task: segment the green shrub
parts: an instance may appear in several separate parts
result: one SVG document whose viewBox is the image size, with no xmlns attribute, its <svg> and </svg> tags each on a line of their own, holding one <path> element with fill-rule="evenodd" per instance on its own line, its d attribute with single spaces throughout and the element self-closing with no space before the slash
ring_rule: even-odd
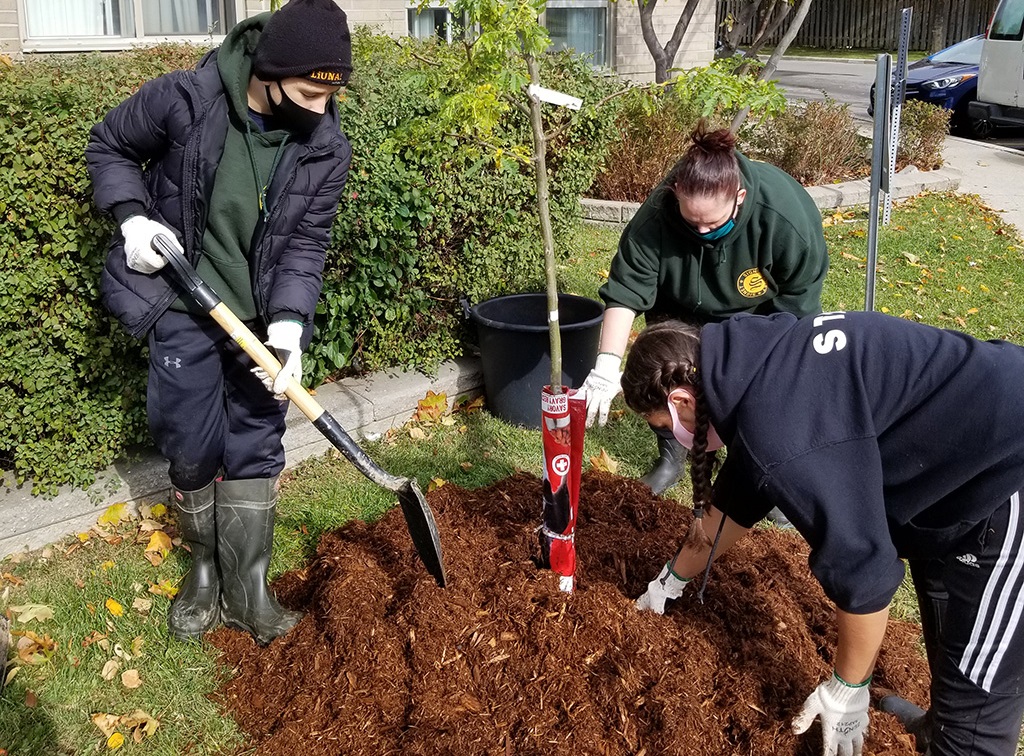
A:
<svg viewBox="0 0 1024 756">
<path fill-rule="evenodd" d="M 0 469 L 14 469 L 18 481 L 30 475 L 51 486 L 58 481 L 84 485 L 130 443 L 144 439 L 144 375 L 141 346 L 122 334 L 98 302 L 98 281 L 112 226 L 95 215 L 83 156 L 89 129 L 111 105 L 127 96 L 144 81 L 177 65 L 194 64 L 203 50 L 175 44 L 113 57 L 96 55 L 34 62 L 0 70 L 0 213 L 0 352 L 5 356 L 0 371 L 0 404 L 5 430 L 0 437 Z"/>
<path fill-rule="evenodd" d="M 700 118 L 707 118 L 714 127 L 727 127 L 736 113 L 749 106 L 752 121 L 756 123 L 785 109 L 784 96 L 774 83 L 757 81 L 752 75 L 737 76 L 732 73 L 740 61 L 732 59 L 721 59 L 708 66 L 684 71 L 664 88 L 647 89 L 638 87 L 626 95 L 617 117 L 618 139 L 610 146 L 608 163 L 597 177 L 588 194 L 599 199 L 642 202 L 681 156 L 689 143 L 689 136 Z"/>
<path fill-rule="evenodd" d="M 901 121 L 897 152 L 896 168 L 899 170 L 908 165 L 913 165 L 922 170 L 933 170 L 941 167 L 943 163 L 942 152 L 945 138 L 949 131 L 951 111 L 922 101 L 907 100 L 901 110 Z"/>
<path fill-rule="evenodd" d="M 805 185 L 829 183 L 863 177 L 870 172 L 870 141 L 858 135 L 855 124 L 849 112 L 849 105 L 827 100 L 823 102 L 809 101 L 787 108 L 783 113 L 745 128 L 741 134 L 741 149 L 750 157 L 768 162 L 784 170 Z"/>
<path fill-rule="evenodd" d="M 334 230 L 314 343 L 307 356 L 307 371 L 316 381 L 345 367 L 430 366 L 461 353 L 460 295 L 474 300 L 543 283 L 532 169 L 502 156 L 529 139 L 527 118 L 511 110 L 488 147 L 461 144 L 437 130 L 437 115 L 445 96 L 458 88 L 454 49 L 424 45 L 400 48 L 392 39 L 360 32 L 354 38 L 356 74 L 340 106 L 343 125 L 353 144 L 352 170 Z M 126 337 L 99 303 L 98 283 L 112 224 L 96 215 L 83 159 L 89 128 L 144 81 L 174 68 L 192 66 L 205 50 L 197 47 L 168 45 L 109 56 L 90 55 L 38 60 L 0 70 L 0 312 L 0 347 L 5 358 L 0 374 L 0 409 L 7 428 L 0 440 L 0 468 L 47 491 L 59 483 L 85 484 L 133 443 L 145 440 L 145 346 Z M 564 233 L 577 215 L 578 196 L 592 181 L 613 127 L 614 109 L 592 107 L 612 87 L 581 62 L 558 54 L 543 61 L 545 83 L 585 98 L 589 106 L 575 116 L 579 125 L 562 132 L 549 149 L 553 218 L 557 232 Z M 548 128 L 556 130 L 568 111 L 550 109 Z"/>
</svg>

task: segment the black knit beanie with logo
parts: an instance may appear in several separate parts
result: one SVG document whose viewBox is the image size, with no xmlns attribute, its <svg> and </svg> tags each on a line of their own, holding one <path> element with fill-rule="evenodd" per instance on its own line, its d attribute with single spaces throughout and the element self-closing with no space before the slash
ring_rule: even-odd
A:
<svg viewBox="0 0 1024 756">
<path fill-rule="evenodd" d="M 258 78 L 265 81 L 277 81 L 291 77 L 299 77 L 334 86 L 346 84 L 352 71 L 351 54 L 351 40 L 345 12 L 332 0 L 291 0 L 285 6 L 272 14 L 260 36 L 254 53 L 253 70 Z"/>
</svg>

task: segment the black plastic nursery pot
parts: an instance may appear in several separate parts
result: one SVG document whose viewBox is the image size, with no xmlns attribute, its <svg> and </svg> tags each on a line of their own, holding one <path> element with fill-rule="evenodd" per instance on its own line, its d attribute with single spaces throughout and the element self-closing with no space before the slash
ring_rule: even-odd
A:
<svg viewBox="0 0 1024 756">
<path fill-rule="evenodd" d="M 488 408 L 494 415 L 507 422 L 537 429 L 541 426 L 541 391 L 550 381 L 551 366 L 547 298 L 543 292 L 503 296 L 484 301 L 470 308 L 470 318 L 476 324 Z M 596 361 L 604 307 L 601 302 L 575 295 L 559 294 L 559 315 L 562 352 L 562 384 L 569 388 L 580 388 Z"/>
</svg>

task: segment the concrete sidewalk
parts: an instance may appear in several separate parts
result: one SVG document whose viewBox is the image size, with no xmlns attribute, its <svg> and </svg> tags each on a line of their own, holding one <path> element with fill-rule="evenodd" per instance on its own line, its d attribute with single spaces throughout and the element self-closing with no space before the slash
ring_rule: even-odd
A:
<svg viewBox="0 0 1024 756">
<path fill-rule="evenodd" d="M 152 449 L 144 449 L 135 458 L 120 460 L 99 475 L 96 482 L 86 490 L 63 487 L 54 498 L 33 497 L 29 486 L 0 488 L 0 557 L 25 549 L 36 549 L 66 536 L 88 529 L 109 505 L 126 501 L 134 507 L 145 501 L 168 501 L 167 462 Z M 417 408 L 417 402 L 430 390 L 447 395 L 450 404 L 462 395 L 475 396 L 482 391 L 483 379 L 478 358 L 463 358 L 441 366 L 435 378 L 415 372 L 390 371 L 359 379 L 348 379 L 319 387 L 315 398 L 355 440 L 382 433 L 390 428 L 403 425 Z M 322 454 L 333 446 L 293 405 L 289 410 L 284 440 L 287 468 L 311 456 Z"/>
<path fill-rule="evenodd" d="M 1016 227 L 1019 233 L 1024 235 L 1024 151 L 979 141 L 950 136 L 945 139 L 943 158 L 947 165 L 958 170 L 961 174 L 960 192 L 978 195 L 985 204 L 998 211 L 1004 221 Z"/>
</svg>

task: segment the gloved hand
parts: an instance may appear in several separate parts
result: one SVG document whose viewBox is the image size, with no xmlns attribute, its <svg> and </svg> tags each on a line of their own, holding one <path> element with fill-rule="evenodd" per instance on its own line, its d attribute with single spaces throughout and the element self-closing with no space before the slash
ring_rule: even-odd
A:
<svg viewBox="0 0 1024 756">
<path fill-rule="evenodd" d="M 620 380 L 623 373 L 620 369 L 621 357 L 611 353 L 603 352 L 598 355 L 595 366 L 586 379 L 583 386 L 587 393 L 587 416 L 586 427 L 591 427 L 596 418 L 599 426 L 604 426 L 607 421 L 611 402 L 621 389 Z"/>
<path fill-rule="evenodd" d="M 681 578 L 671 570 L 671 559 L 665 565 L 657 577 L 649 582 L 647 591 L 636 600 L 635 604 L 638 610 L 648 610 L 663 616 L 666 600 L 679 598 L 692 579 Z"/>
<path fill-rule="evenodd" d="M 806 732 L 814 720 L 820 717 L 823 737 L 823 756 L 860 756 L 869 722 L 869 680 L 852 687 L 834 673 L 830 680 L 818 686 L 806 700 L 801 711 L 791 724 L 796 735 Z"/>
<path fill-rule="evenodd" d="M 151 244 L 154 237 L 159 234 L 165 234 L 183 255 L 184 252 L 173 230 L 162 224 L 140 215 L 135 215 L 122 222 L 121 231 L 125 241 L 124 246 L 128 268 L 144 274 L 152 274 L 166 266 L 167 260 L 152 248 Z"/>
<path fill-rule="evenodd" d="M 283 320 L 270 323 L 268 327 L 268 338 L 266 344 L 273 349 L 282 365 L 281 369 L 272 384 L 267 387 L 276 395 L 283 397 L 287 388 L 290 378 L 294 378 L 301 383 L 302 375 L 301 357 L 302 353 L 300 343 L 303 330 L 303 323 L 291 320 Z M 266 386 L 269 382 L 269 377 L 260 376 L 256 369 L 252 370 L 263 380 Z"/>
</svg>

